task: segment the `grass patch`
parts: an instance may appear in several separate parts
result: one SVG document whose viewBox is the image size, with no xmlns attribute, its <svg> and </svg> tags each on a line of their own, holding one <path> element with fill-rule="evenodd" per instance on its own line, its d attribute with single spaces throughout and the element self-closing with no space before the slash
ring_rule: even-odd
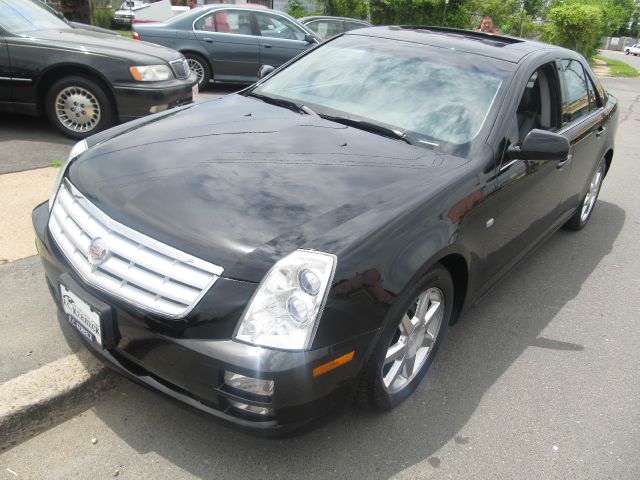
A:
<svg viewBox="0 0 640 480">
<path fill-rule="evenodd" d="M 132 36 L 132 31 L 130 30 L 122 30 L 118 29 L 113 31 L 117 32 L 117 33 L 122 36 L 131 38 Z"/>
<path fill-rule="evenodd" d="M 50 164 L 51 167 L 60 167 L 62 166 L 62 162 L 60 161 L 52 161 Z"/>
<path fill-rule="evenodd" d="M 598 54 L 595 58 L 604 62 L 605 62 L 610 69 L 612 76 L 617 77 L 636 77 L 640 75 L 640 72 L 625 62 L 604 57 Z"/>
</svg>

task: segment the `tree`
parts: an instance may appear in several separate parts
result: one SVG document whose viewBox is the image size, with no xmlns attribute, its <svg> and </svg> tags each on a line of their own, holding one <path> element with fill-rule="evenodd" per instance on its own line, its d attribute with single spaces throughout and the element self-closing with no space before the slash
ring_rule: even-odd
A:
<svg viewBox="0 0 640 480">
<path fill-rule="evenodd" d="M 603 20 L 604 16 L 602 10 L 599 6 L 573 3 L 554 7 L 549 10 L 548 19 L 552 22 L 542 30 L 542 37 L 544 41 L 575 50 L 590 59 L 596 52 L 603 28 Z"/>
<path fill-rule="evenodd" d="M 61 0 L 61 10 L 69 20 L 77 21 L 90 24 L 91 22 L 91 5 L 90 0 Z"/>
<path fill-rule="evenodd" d="M 287 13 L 296 18 L 304 17 L 307 13 L 304 7 L 302 0 L 288 0 L 287 7 Z"/>
</svg>

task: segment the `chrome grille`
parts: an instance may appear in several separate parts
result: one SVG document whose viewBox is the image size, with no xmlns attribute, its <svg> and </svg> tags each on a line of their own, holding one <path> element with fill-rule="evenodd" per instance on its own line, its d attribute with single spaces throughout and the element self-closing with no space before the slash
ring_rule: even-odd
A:
<svg viewBox="0 0 640 480">
<path fill-rule="evenodd" d="M 190 73 L 190 69 L 188 63 L 186 59 L 181 59 L 175 61 L 169 62 L 172 68 L 174 73 L 178 79 L 185 79 L 189 77 Z"/>
<path fill-rule="evenodd" d="M 49 229 L 58 246 L 77 272 L 87 283 L 151 312 L 172 318 L 184 318 L 223 272 L 222 268 L 187 254 L 135 231 L 111 219 L 83 196 L 66 178 L 60 187 L 50 215 Z M 92 263 L 90 259 L 90 246 L 97 243 L 96 239 L 102 239 L 104 258 Z"/>
</svg>

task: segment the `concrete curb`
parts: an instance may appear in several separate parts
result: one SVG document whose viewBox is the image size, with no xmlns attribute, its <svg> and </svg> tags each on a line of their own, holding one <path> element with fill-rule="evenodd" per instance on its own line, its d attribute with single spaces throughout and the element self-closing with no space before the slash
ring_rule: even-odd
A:
<svg viewBox="0 0 640 480">
<path fill-rule="evenodd" d="M 4 451 L 90 407 L 100 395 L 121 383 L 122 378 L 108 369 L 87 351 L 80 351 L 79 353 L 67 356 L 19 376 L 0 385 L 0 451 Z"/>
</svg>

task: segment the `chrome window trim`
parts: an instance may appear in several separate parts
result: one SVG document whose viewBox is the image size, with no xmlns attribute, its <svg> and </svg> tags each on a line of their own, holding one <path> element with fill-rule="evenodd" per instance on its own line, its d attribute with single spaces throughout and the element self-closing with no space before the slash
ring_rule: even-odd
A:
<svg viewBox="0 0 640 480">
<path fill-rule="evenodd" d="M 59 234 L 52 226 L 52 220 L 57 226 L 58 220 L 54 217 L 54 212 L 57 206 L 66 214 L 65 210 L 60 204 L 60 196 L 58 191 L 50 216 L 48 227 L 49 231 L 57 246 L 73 269 L 86 283 L 99 290 L 145 311 L 170 319 L 181 319 L 188 315 L 221 276 L 224 269 L 217 265 L 207 262 L 154 239 L 132 229 L 114 220 L 108 216 L 81 194 L 78 189 L 65 178 L 61 188 L 66 188 L 68 192 L 81 207 L 100 223 L 99 227 L 108 230 L 106 237 L 112 232 L 117 235 L 177 262 L 190 265 L 210 276 L 211 280 L 203 287 L 198 295 L 188 306 L 177 313 L 172 314 L 137 301 L 103 286 L 98 276 L 94 274 L 96 269 L 92 267 L 89 275 L 82 271 L 82 267 L 74 257 L 80 251 L 76 247 L 73 252 L 68 252 L 63 246 L 64 242 L 57 235 L 66 237 L 65 233 Z M 200 288 L 192 284 L 190 285 L 174 278 L 175 282 L 182 283 L 195 291 Z M 135 282 L 125 281 L 138 289 L 145 288 Z M 67 213 L 66 218 L 76 223 Z M 69 243 L 74 244 L 73 240 L 66 239 Z M 160 294 L 146 289 L 150 293 Z M 188 303 L 175 301 L 184 305 Z M 149 269 L 140 264 L 143 269 Z M 151 271 L 158 276 L 157 271 Z"/>
<path fill-rule="evenodd" d="M 257 9 L 251 9 L 239 7 L 235 7 L 215 8 L 208 9 L 206 13 L 196 18 L 192 23 L 192 31 L 195 32 L 215 34 L 224 35 L 229 35 L 247 37 L 258 37 L 254 35 L 239 34 L 227 32 L 214 32 L 203 30 L 195 30 L 195 23 L 199 20 L 209 15 L 213 15 L 219 12 L 228 11 L 234 11 L 253 12 Z"/>
</svg>

